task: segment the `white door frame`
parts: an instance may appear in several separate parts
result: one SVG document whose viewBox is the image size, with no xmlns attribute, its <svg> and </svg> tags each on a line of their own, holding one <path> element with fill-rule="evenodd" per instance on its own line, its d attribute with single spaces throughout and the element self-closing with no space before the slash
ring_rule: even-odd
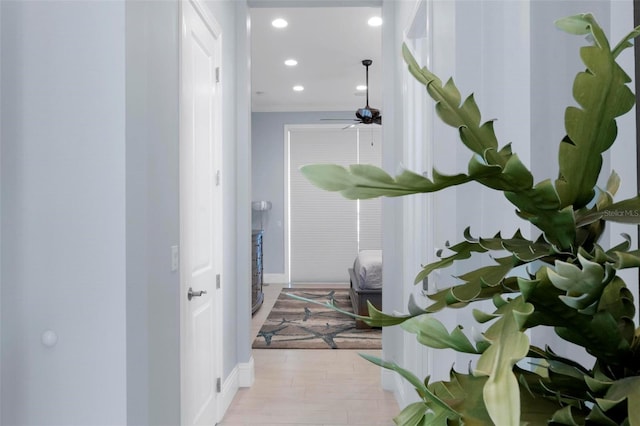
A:
<svg viewBox="0 0 640 426">
<path fill-rule="evenodd" d="M 222 360 L 223 356 L 222 343 L 223 330 L 222 299 L 223 299 L 222 286 L 217 287 L 216 283 L 212 283 L 214 293 L 213 302 L 213 331 L 214 374 L 218 378 L 215 402 L 215 422 L 219 422 L 224 414 L 225 402 L 220 393 L 221 391 L 223 368 Z M 180 105 L 180 138 L 182 143 L 184 126 L 183 119 L 183 90 L 182 86 L 184 67 L 182 58 L 185 29 L 185 7 L 192 6 L 197 15 L 220 45 L 222 41 L 222 34 L 221 27 L 209 10 L 200 0 L 180 0 L 179 5 L 180 26 L 179 47 Z M 182 265 L 181 268 L 180 297 L 180 328 L 181 332 L 180 345 L 181 363 L 180 368 L 181 424 L 187 425 L 185 405 L 185 382 L 184 378 L 187 367 L 184 354 L 186 350 L 183 331 L 184 311 L 187 302 L 187 294 L 183 288 Z M 222 95 L 218 95 L 214 109 L 215 113 L 216 133 L 215 137 L 219 142 L 214 144 L 214 162 L 213 168 L 216 172 L 216 183 L 221 186 L 222 166 Z M 218 202 L 216 207 L 217 215 L 216 222 L 220 237 L 215 239 L 217 257 L 216 261 L 218 265 L 217 271 L 222 278 L 223 255 L 222 250 L 222 228 L 224 207 L 223 192 L 220 188 Z M 181 246 L 183 242 L 182 221 L 181 223 Z M 221 68 L 221 47 L 220 49 L 219 71 Z M 222 86 L 220 81 L 217 91 L 221 92 Z"/>
</svg>

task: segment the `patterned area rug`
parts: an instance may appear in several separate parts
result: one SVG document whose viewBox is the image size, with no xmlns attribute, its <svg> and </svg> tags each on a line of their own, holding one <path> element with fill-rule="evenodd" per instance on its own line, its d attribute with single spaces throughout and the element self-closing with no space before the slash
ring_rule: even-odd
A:
<svg viewBox="0 0 640 426">
<path fill-rule="evenodd" d="M 335 311 L 327 307 L 291 298 L 284 293 L 289 293 L 324 303 L 333 300 L 336 306 L 346 311 L 353 312 L 348 289 L 289 289 L 285 288 L 281 292 L 274 306 L 253 343 L 253 348 L 262 349 L 381 349 L 381 329 L 356 329 L 355 319 Z"/>
</svg>

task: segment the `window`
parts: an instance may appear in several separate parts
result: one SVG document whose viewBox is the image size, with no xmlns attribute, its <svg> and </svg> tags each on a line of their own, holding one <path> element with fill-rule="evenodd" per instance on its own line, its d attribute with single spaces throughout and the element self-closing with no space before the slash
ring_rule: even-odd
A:
<svg viewBox="0 0 640 426">
<path fill-rule="evenodd" d="M 381 205 L 379 199 L 357 201 L 345 199 L 338 193 L 321 190 L 308 182 L 298 170 L 302 165 L 314 163 L 332 163 L 346 166 L 357 163 L 380 165 L 381 157 L 380 126 L 371 126 L 346 129 L 332 126 L 288 126 L 288 153 L 289 247 L 289 276 L 292 283 L 333 283 L 348 282 L 348 272 L 358 251 L 362 249 L 379 249 L 381 245 Z"/>
</svg>

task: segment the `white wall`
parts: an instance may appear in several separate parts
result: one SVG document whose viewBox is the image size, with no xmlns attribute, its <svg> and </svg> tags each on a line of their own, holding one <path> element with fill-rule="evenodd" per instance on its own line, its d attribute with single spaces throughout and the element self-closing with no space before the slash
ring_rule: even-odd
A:
<svg viewBox="0 0 640 426">
<path fill-rule="evenodd" d="M 223 27 L 229 26 L 228 37 L 235 39 L 232 43 L 228 38 L 223 47 L 223 64 L 228 70 L 225 74 L 225 79 L 233 79 L 224 97 L 225 108 L 234 110 L 233 123 L 228 122 L 227 130 L 233 129 L 232 144 L 225 144 L 223 155 L 230 160 L 225 164 L 234 164 L 236 167 L 228 167 L 224 178 L 234 183 L 226 186 L 226 201 L 232 210 L 227 213 L 234 216 L 224 218 L 228 232 L 225 236 L 228 251 L 236 255 L 225 260 L 225 270 L 236 272 L 224 281 L 227 289 L 224 293 L 225 303 L 229 303 L 231 314 L 225 314 L 224 327 L 225 333 L 224 340 L 230 344 L 225 349 L 224 368 L 226 372 L 239 366 L 240 372 L 240 386 L 248 386 L 253 380 L 251 343 L 253 338 L 251 331 L 251 205 L 251 120 L 250 98 L 251 94 L 250 73 L 250 23 L 247 2 L 230 0 L 225 5 L 230 14 L 221 16 Z"/>
<path fill-rule="evenodd" d="M 179 423 L 180 380 L 179 313 L 179 274 L 170 270 L 170 246 L 179 244 L 178 141 L 178 26 L 179 10 L 177 2 L 126 2 L 126 161 L 127 315 L 127 392 L 132 403 L 127 405 L 128 424 L 148 424 L 169 425 Z"/>
<path fill-rule="evenodd" d="M 2 317 L 2 266 L 2 229 L 3 227 L 0 218 L 0 320 Z M 0 102 L 0 169 L 1 171 L 2 157 L 2 102 Z M 1 339 L 2 332 L 0 326 L 0 383 L 2 383 L 2 337 Z M 2 43 L 2 7 L 0 7 L 0 59 L 1 61 Z M 0 217 L 1 219 L 2 205 L 2 190 L 1 192 L 2 184 L 2 174 L 0 171 Z M 2 418 L 2 387 L 0 384 L 0 423 Z M 0 101 L 2 98 L 2 67 L 0 64 Z"/>
<path fill-rule="evenodd" d="M 178 190 L 178 0 L 157 2 L 89 1 L 0 2 L 1 78 L 1 221 L 2 248 L 0 324 L 1 423 L 15 425 L 115 425 L 132 424 L 175 425 L 180 423 L 179 292 L 178 274 L 170 271 L 170 247 L 179 243 Z M 236 192 L 248 194 L 250 159 L 246 154 L 250 139 L 237 135 L 237 86 L 246 80 L 236 70 L 236 19 L 242 19 L 242 1 L 208 1 L 223 28 L 224 128 L 225 242 L 223 382 L 234 376 L 240 364 L 250 360 L 250 232 L 248 203 L 236 199 Z M 55 346 L 47 349 L 40 342 L 42 332 L 52 328 L 60 338 Z"/>
<path fill-rule="evenodd" d="M 123 2 L 2 2 L 2 279 L 2 424 L 50 425 L 126 424 L 126 372 L 125 167 L 125 10 Z M 57 344 L 49 348 L 40 341 L 45 330 L 53 330 L 58 338 Z"/>
<path fill-rule="evenodd" d="M 2 317 L 2 268 L 2 229 L 3 227 L 1 222 L 2 202 L 2 174 L 0 171 L 0 320 Z M 2 157 L 2 102 L 0 102 L 0 169 L 1 171 Z M 2 383 L 2 332 L 0 326 L 0 383 Z M 2 43 L 2 7 L 0 7 L 0 59 L 1 61 Z M 0 423 L 2 418 L 2 387 L 0 384 Z M 2 98 L 2 67 L 0 64 L 0 101 Z"/>
<path fill-rule="evenodd" d="M 384 75 L 382 90 L 383 99 L 382 108 L 385 118 L 383 129 L 382 168 L 393 173 L 402 161 L 403 145 L 402 127 L 398 124 L 402 117 L 402 105 L 403 97 L 401 75 L 402 65 L 399 50 L 402 41 L 401 32 L 398 22 L 402 7 L 412 2 L 384 0 L 382 4 L 382 16 L 384 24 L 382 28 L 382 75 Z M 397 198 L 382 198 L 382 219 L 383 281 L 385 285 L 382 296 L 382 307 L 385 312 L 402 311 L 406 308 L 403 293 L 405 278 L 402 267 L 403 251 L 402 199 Z M 402 362 L 403 351 L 403 333 L 396 327 L 382 329 L 383 357 L 391 361 Z M 382 371 L 382 386 L 386 389 L 396 389 L 396 375 Z"/>
</svg>

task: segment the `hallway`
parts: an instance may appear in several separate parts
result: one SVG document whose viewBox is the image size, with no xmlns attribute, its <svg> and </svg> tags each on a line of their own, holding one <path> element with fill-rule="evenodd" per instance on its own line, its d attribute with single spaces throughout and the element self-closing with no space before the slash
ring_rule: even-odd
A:
<svg viewBox="0 0 640 426">
<path fill-rule="evenodd" d="M 400 410 L 392 394 L 381 389 L 380 379 L 381 373 L 380 368 L 361 358 L 356 350 L 287 350 L 264 349 L 253 351 L 256 378 L 253 387 L 240 389 L 219 426 L 261 425 L 265 426 L 306 425 L 310 426 L 338 426 L 357 425 L 388 426 L 393 425 L 392 419 Z M 273 285 L 264 286 L 265 303 L 253 318 L 253 334 L 256 334 L 283 286 Z M 379 356 L 381 351 L 366 351 Z"/>
</svg>

